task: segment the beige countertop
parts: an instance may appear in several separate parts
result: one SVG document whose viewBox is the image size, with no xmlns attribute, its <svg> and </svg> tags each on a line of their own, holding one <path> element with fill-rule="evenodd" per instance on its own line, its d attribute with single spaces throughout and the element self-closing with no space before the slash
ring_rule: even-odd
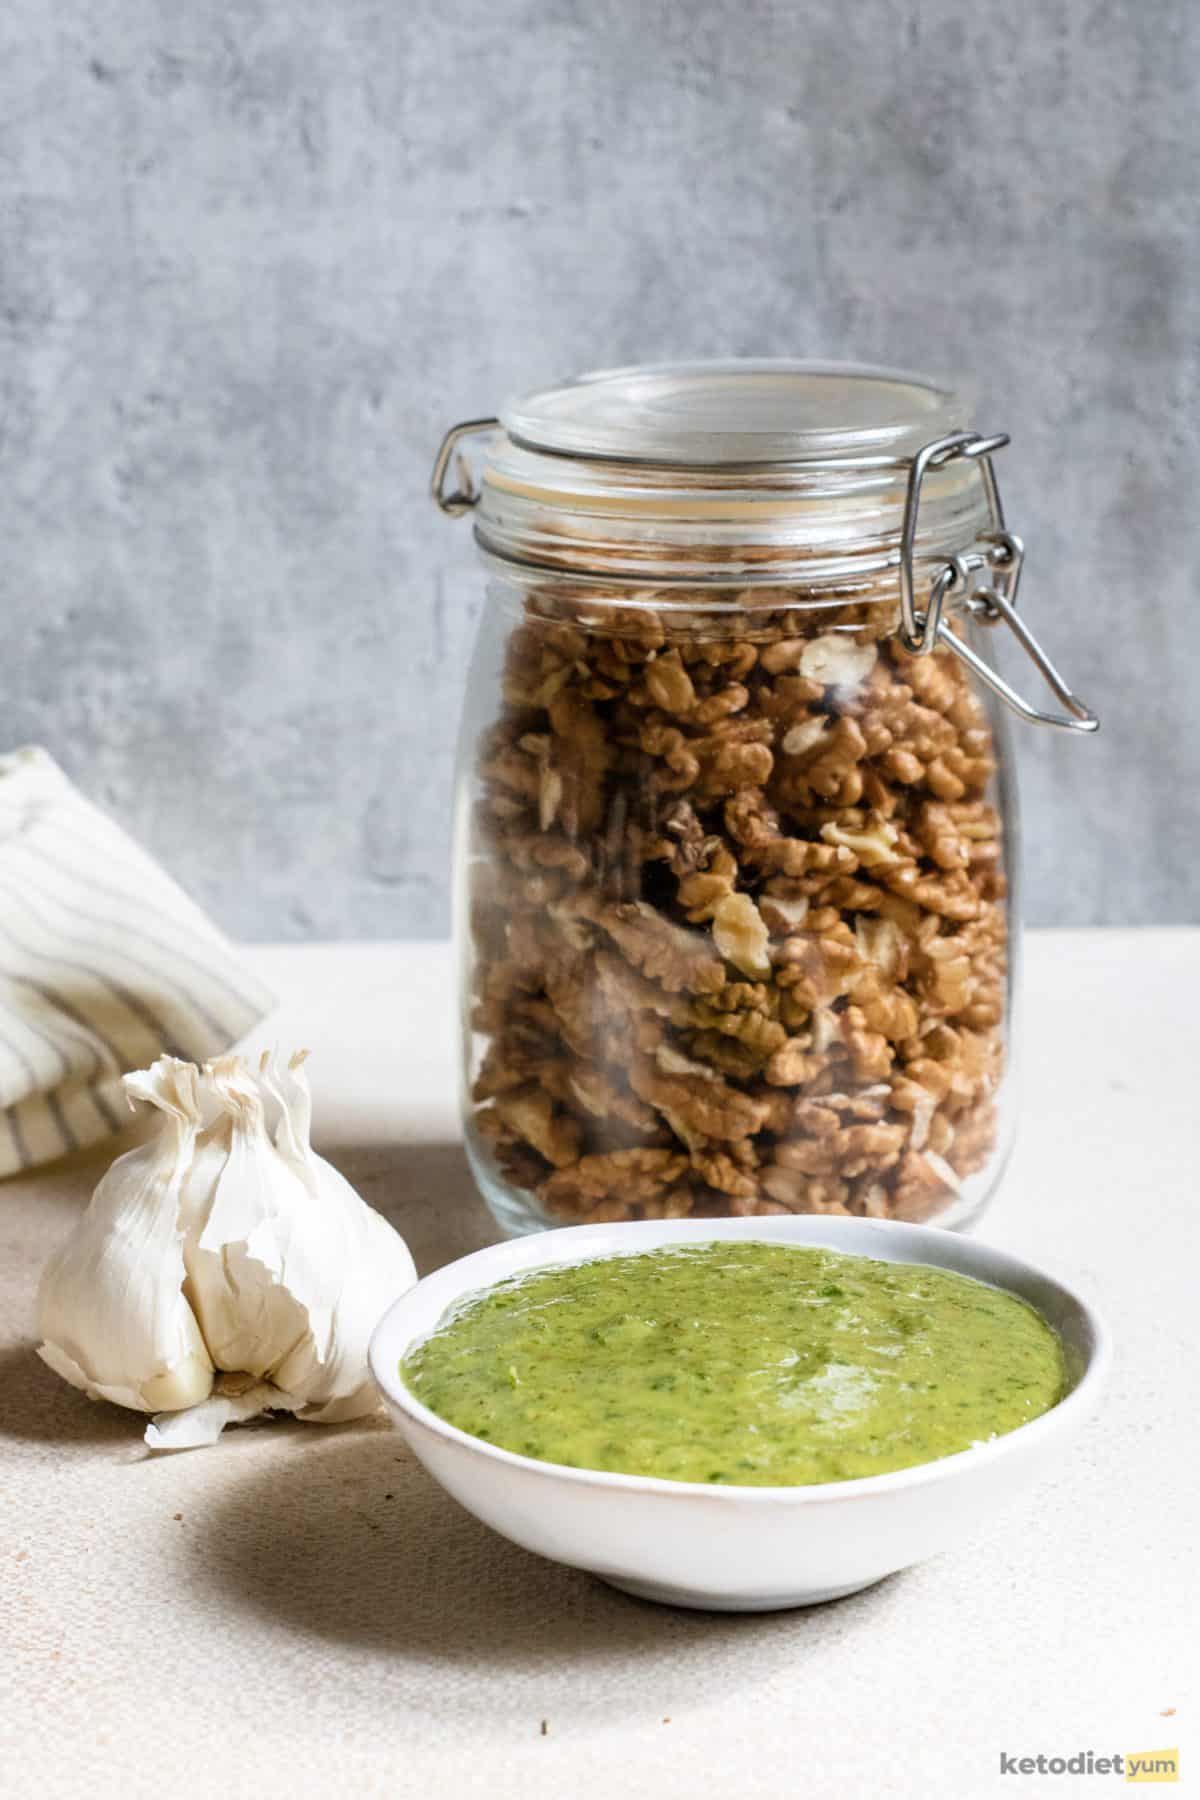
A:
<svg viewBox="0 0 1200 1800">
<path fill-rule="evenodd" d="M 214 1450 L 147 1458 L 134 1416 L 90 1403 L 39 1364 L 31 1342 L 36 1272 L 89 1193 L 109 1151 L 0 1185 L 0 1793 L 27 1797 L 400 1795 L 692 1799 L 704 1793 L 844 1799 L 1106 1792 L 1105 1778 L 1000 1776 L 1000 1754 L 1063 1756 L 1181 1746 L 1184 1786 L 1194 1779 L 1197 1570 L 1198 1125 L 1200 930 L 1033 934 L 1027 948 L 1023 1029 L 1025 1106 L 1018 1152 L 981 1234 L 1060 1271 L 1094 1296 L 1114 1327 L 1118 1361 L 1108 1401 L 1070 1466 L 967 1546 L 847 1600 L 806 1612 L 737 1618 L 654 1609 L 500 1541 L 444 1497 L 382 1422 L 331 1429 L 280 1422 L 232 1431 Z M 249 953 L 284 1002 L 259 1039 L 311 1046 L 318 1144 L 406 1234 L 422 1272 L 494 1236 L 456 1147 L 449 950 L 439 944 L 260 948 Z"/>
</svg>

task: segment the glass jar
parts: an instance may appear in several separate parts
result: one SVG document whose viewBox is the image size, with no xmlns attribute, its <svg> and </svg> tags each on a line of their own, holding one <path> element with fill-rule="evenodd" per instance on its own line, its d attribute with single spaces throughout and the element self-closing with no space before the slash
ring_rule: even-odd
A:
<svg viewBox="0 0 1200 1800">
<path fill-rule="evenodd" d="M 1006 440 L 972 433 L 963 395 L 919 376 L 851 366 L 736 362 L 615 370 L 539 394 L 448 433 L 435 469 L 434 494 L 449 513 L 473 512 L 488 585 L 461 740 L 456 834 L 465 1137 L 475 1176 L 502 1230 L 513 1234 L 560 1222 L 825 1211 L 961 1225 L 977 1215 L 1001 1174 L 1013 1136 L 1011 1002 L 1016 946 L 1017 821 L 1005 712 L 1081 731 L 1096 727 L 1013 610 L 1022 545 L 1006 528 L 990 459 Z M 989 667 L 980 641 L 1001 620 L 1015 631 L 1068 711 L 1056 716 L 1034 709 Z M 454 447 L 471 432 L 491 434 L 479 484 L 460 460 L 458 489 L 445 492 Z"/>
</svg>

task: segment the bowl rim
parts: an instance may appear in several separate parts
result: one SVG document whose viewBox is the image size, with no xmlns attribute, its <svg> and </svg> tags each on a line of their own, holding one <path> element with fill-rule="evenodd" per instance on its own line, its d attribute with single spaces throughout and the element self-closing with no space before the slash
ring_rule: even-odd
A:
<svg viewBox="0 0 1200 1800">
<path fill-rule="evenodd" d="M 826 1505 L 929 1485 L 984 1466 L 1019 1448 L 1032 1448 L 1073 1423 L 1081 1425 L 1095 1407 L 1112 1363 L 1111 1333 L 1091 1303 L 1072 1286 L 1043 1267 L 954 1230 L 911 1222 L 811 1214 L 584 1224 L 501 1241 L 455 1259 L 423 1277 L 389 1306 L 372 1334 L 367 1355 L 373 1379 L 390 1406 L 435 1435 L 489 1461 L 567 1483 L 604 1490 L 708 1499 L 721 1504 Z M 1084 1366 L 1072 1390 L 1044 1413 L 1002 1435 L 932 1461 L 874 1475 L 813 1484 L 757 1485 L 691 1482 L 625 1472 L 579 1468 L 513 1452 L 454 1426 L 420 1401 L 399 1378 L 399 1362 L 429 1331 L 405 1333 L 401 1350 L 393 1346 L 400 1322 L 419 1290 L 453 1270 L 480 1270 L 500 1253 L 528 1243 L 563 1245 L 563 1255 L 528 1265 L 532 1268 L 569 1265 L 630 1253 L 643 1233 L 655 1236 L 654 1248 L 685 1241 L 811 1242 L 835 1250 L 828 1236 L 862 1237 L 867 1227 L 871 1237 L 896 1234 L 908 1246 L 952 1244 L 980 1256 L 1013 1279 L 1024 1279 L 1055 1291 L 1080 1314 L 1087 1348 Z M 442 1312 L 470 1293 L 481 1291 L 507 1277 L 503 1274 L 467 1282 L 444 1302 Z M 875 1260 L 921 1263 L 953 1273 L 968 1273 L 938 1259 L 876 1256 Z M 627 1240 L 631 1247 L 580 1251 L 573 1247 L 593 1238 Z M 1042 1309 L 1004 1279 L 974 1275 Z M 844 1253 L 871 1256 L 871 1250 L 847 1248 Z"/>
</svg>

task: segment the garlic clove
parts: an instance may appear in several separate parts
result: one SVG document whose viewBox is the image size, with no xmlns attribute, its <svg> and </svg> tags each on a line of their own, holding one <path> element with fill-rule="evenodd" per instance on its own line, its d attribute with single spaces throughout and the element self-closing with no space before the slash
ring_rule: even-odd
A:
<svg viewBox="0 0 1200 1800">
<path fill-rule="evenodd" d="M 188 1353 L 169 1371 L 145 1381 L 137 1388 L 115 1382 L 98 1381 L 56 1345 L 48 1341 L 39 1346 L 38 1353 L 44 1362 L 72 1385 L 84 1391 L 91 1399 L 107 1401 L 133 1410 L 150 1411 L 190 1407 L 205 1399 L 212 1387 L 213 1369 L 206 1351 Z"/>
<path fill-rule="evenodd" d="M 367 1369 L 367 1349 L 373 1329 L 391 1301 L 416 1282 L 416 1269 L 406 1243 L 384 1217 L 366 1204 L 342 1174 L 311 1149 L 311 1098 L 299 1055 L 284 1068 L 272 1059 L 264 1065 L 261 1080 L 280 1110 L 274 1137 L 281 1156 L 312 1195 L 323 1212 L 342 1220 L 341 1256 L 331 1338 L 322 1351 L 315 1342 L 300 1344 L 276 1371 L 276 1379 L 288 1392 L 305 1394 L 307 1403 L 299 1417 L 314 1422 L 341 1422 L 376 1410 L 379 1396 Z"/>
<path fill-rule="evenodd" d="M 375 1327 L 392 1300 L 414 1284 L 417 1273 L 407 1246 L 386 1220 L 368 1207 L 333 1167 L 314 1156 L 327 1197 L 342 1188 L 355 1206 L 347 1221 L 351 1252 L 337 1308 L 334 1340 L 322 1368 L 299 1381 L 286 1361 L 279 1370 L 280 1385 L 306 1394 L 307 1404 L 299 1417 L 322 1423 L 339 1422 L 371 1413 L 379 1406 L 379 1396 L 367 1365 L 368 1346 Z"/>
<path fill-rule="evenodd" d="M 166 1115 L 160 1136 L 117 1159 L 98 1186 L 75 1231 L 49 1261 L 42 1275 L 37 1304 L 40 1356 L 51 1368 L 89 1395 L 146 1412 L 165 1405 L 189 1405 L 204 1398 L 212 1387 L 213 1367 L 200 1328 L 182 1289 L 185 1274 L 178 1217 L 180 1187 L 199 1123 L 195 1067 L 163 1057 L 152 1068 L 126 1080 L 131 1094 L 158 1107 Z"/>
<path fill-rule="evenodd" d="M 192 1352 L 165 1374 L 145 1382 L 141 1389 L 143 1409 L 151 1412 L 189 1408 L 204 1400 L 211 1391 L 213 1380 L 213 1364 L 203 1343 L 200 1350 Z"/>
<path fill-rule="evenodd" d="M 271 1377 L 295 1346 L 313 1342 L 320 1352 L 328 1345 L 344 1243 L 340 1220 L 322 1206 L 275 1149 L 266 1131 L 264 1100 L 257 1077 L 235 1058 L 224 1058 L 205 1070 L 205 1089 L 220 1111 L 206 1138 L 206 1149 L 216 1142 L 225 1153 L 207 1193 L 189 1184 L 189 1227 L 184 1246 L 190 1296 L 213 1361 L 221 1369 Z M 213 1169 L 208 1157 L 200 1167 Z"/>
</svg>

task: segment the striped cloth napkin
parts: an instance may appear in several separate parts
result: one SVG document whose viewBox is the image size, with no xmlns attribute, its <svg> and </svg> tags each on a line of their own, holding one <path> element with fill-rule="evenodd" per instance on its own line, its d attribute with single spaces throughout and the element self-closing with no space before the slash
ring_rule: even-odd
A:
<svg viewBox="0 0 1200 1800">
<path fill-rule="evenodd" d="M 230 944 L 153 860 L 77 790 L 45 751 L 32 746 L 0 757 L 0 1176 L 14 1173 L 97 1141 L 129 1122 L 120 1077 L 166 1053 L 199 1063 L 228 1049 L 271 1009 L 274 997 L 238 963 Z"/>
</svg>

